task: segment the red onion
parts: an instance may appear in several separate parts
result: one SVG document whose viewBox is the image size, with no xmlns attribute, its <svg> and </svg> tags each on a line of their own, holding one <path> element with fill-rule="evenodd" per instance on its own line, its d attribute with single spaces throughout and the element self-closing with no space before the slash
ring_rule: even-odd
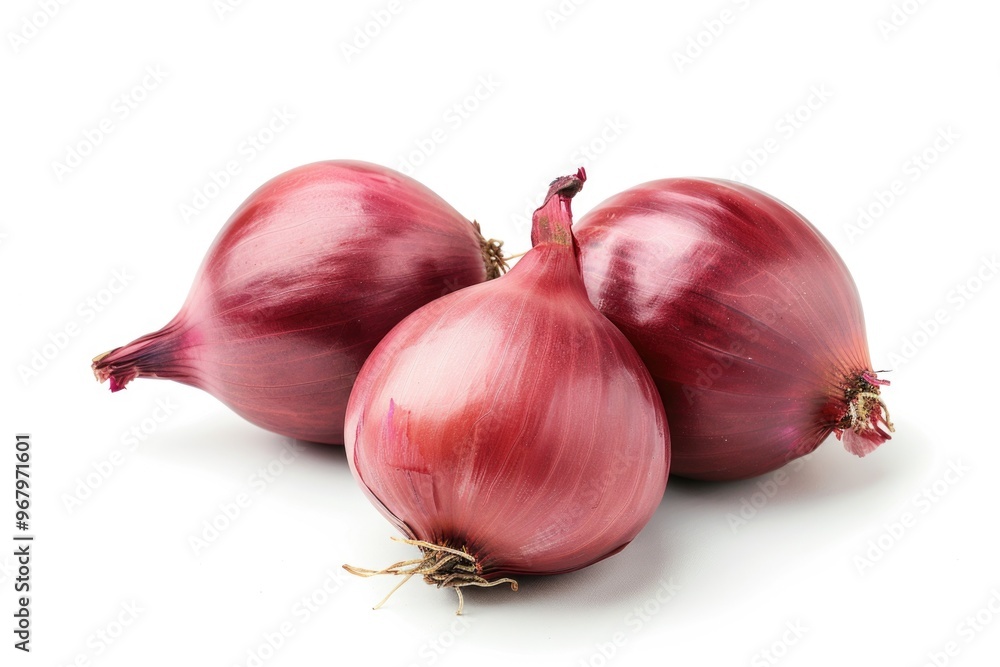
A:
<svg viewBox="0 0 1000 667">
<path fill-rule="evenodd" d="M 362 367 L 349 403 L 345 428 L 350 469 L 376 507 L 422 552 L 422 557 L 377 571 L 344 566 L 356 574 L 422 574 L 428 583 L 456 588 L 462 601 L 460 587 L 514 583 L 510 575 L 569 573 L 622 550 L 650 519 L 664 492 L 669 459 L 669 444 L 664 416 L 654 383 L 626 338 L 588 302 L 571 227 L 570 200 L 582 186 L 586 174 L 556 179 L 533 221 L 532 248 L 504 278 L 448 295 L 414 312 L 387 335 Z"/>
<path fill-rule="evenodd" d="M 575 231 L 581 248 L 584 277 L 593 303 L 624 332 L 642 356 L 659 387 L 671 430 L 673 459 L 671 473 L 686 477 L 715 480 L 744 478 L 768 472 L 815 449 L 833 431 L 850 452 L 863 457 L 889 438 L 889 414 L 880 396 L 880 386 L 888 384 L 872 371 L 859 295 L 847 268 L 827 240 L 798 213 L 760 191 L 727 181 L 703 179 L 669 179 L 643 184 L 610 198 L 581 219 Z"/>
<path fill-rule="evenodd" d="M 380 339 L 405 316 L 439 296 L 498 275 L 503 262 L 497 241 L 484 241 L 478 229 L 429 189 L 395 171 L 362 162 L 326 161 L 299 167 L 276 177 L 252 193 L 228 221 L 209 250 L 183 308 L 164 328 L 96 358 L 92 366 L 99 381 L 110 380 L 112 392 L 138 377 L 167 378 L 206 390 L 243 417 L 265 429 L 300 439 L 342 445 L 344 412 L 357 371 Z"/>
</svg>

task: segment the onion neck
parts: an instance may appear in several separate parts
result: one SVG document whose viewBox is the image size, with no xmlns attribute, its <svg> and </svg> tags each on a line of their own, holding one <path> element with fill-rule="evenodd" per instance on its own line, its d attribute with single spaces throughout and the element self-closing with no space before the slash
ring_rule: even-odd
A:
<svg viewBox="0 0 1000 667">
<path fill-rule="evenodd" d="M 890 433 L 894 431 L 887 406 L 880 396 L 880 387 L 890 385 L 889 381 L 877 378 L 877 374 L 869 370 L 865 370 L 849 379 L 844 394 L 846 409 L 834 428 L 837 438 L 843 440 L 846 449 L 857 456 L 862 457 L 870 453 L 887 440 L 891 439 Z"/>
<path fill-rule="evenodd" d="M 575 255 L 578 255 L 578 248 L 572 232 L 572 221 L 571 200 L 581 190 L 586 179 L 585 171 L 582 167 L 573 175 L 560 177 L 552 182 L 542 205 L 533 213 L 531 239 L 533 248 L 547 244 L 572 248 Z"/>
<path fill-rule="evenodd" d="M 92 360 L 92 371 L 99 382 L 110 381 L 110 390 L 114 393 L 125 388 L 128 383 L 137 378 L 167 378 L 187 384 L 194 384 L 193 369 L 184 367 L 179 364 L 178 354 L 182 346 L 179 334 L 182 322 L 180 316 L 161 330 L 141 337 L 124 346 L 112 350 L 99 355 Z"/>
</svg>

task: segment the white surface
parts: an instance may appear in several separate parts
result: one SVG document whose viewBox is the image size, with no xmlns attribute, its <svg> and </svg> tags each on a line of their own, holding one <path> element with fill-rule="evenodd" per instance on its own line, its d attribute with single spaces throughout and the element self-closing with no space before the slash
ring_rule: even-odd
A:
<svg viewBox="0 0 1000 667">
<path fill-rule="evenodd" d="M 283 622 L 295 632 L 263 664 L 497 665 L 520 659 L 531 664 L 923 665 L 935 652 L 939 664 L 992 665 L 1000 651 L 1000 544 L 997 534 L 996 334 L 999 279 L 988 281 L 970 301 L 956 294 L 1000 247 L 996 211 L 1000 54 L 995 33 L 1000 6 L 984 1 L 895 4 L 916 12 L 886 38 L 878 25 L 893 14 L 893 2 L 588 2 L 553 27 L 546 13 L 559 3 L 403 3 L 382 32 L 348 63 L 341 46 L 389 3 L 244 2 L 220 17 L 212 0 L 164 5 L 108 1 L 64 4 L 16 53 L 10 37 L 45 4 L 20 0 L 4 3 L 2 65 L 4 139 L 0 228 L 5 350 L 0 420 L 2 665 L 242 665 Z M 852 458 L 833 439 L 823 445 L 746 524 L 733 531 L 727 518 L 768 479 L 721 485 L 672 482 L 653 522 L 622 554 L 576 574 L 524 581 L 520 593 L 494 589 L 468 593 L 464 624 L 456 624 L 454 594 L 410 582 L 379 612 L 370 609 L 395 582 L 347 577 L 340 564 L 385 565 L 410 554 L 355 486 L 341 450 L 308 445 L 269 483 L 253 475 L 281 455 L 283 441 L 244 422 L 206 394 L 167 382 L 139 381 L 114 397 L 90 376 L 90 357 L 163 325 L 182 303 L 203 253 L 231 211 L 261 182 L 295 165 L 326 158 L 359 158 L 392 166 L 431 137 L 442 138 L 414 175 L 515 251 L 528 247 L 526 219 L 550 179 L 585 163 L 590 179 L 575 204 L 578 216 L 612 193 L 650 179 L 683 175 L 729 177 L 749 155 L 772 151 L 749 180 L 807 215 L 839 248 L 861 288 L 876 368 L 893 368 L 887 398 L 898 433 L 865 461 Z M 20 430 L 33 434 L 33 653 L 12 649 L 13 437 Z M 242 492 L 253 501 L 208 548 L 195 555 L 188 539 Z M 107 117 L 112 132 L 62 181 L 52 166 Z M 241 169 L 200 214 L 185 222 L 180 210 L 231 159 Z M 844 228 L 898 178 L 903 192 L 864 234 L 851 238 Z M 63 498 L 118 449 L 122 462 L 82 505 L 69 512 Z M 17 369 L 69 324 L 79 329 L 37 376 L 24 380 Z M 679 71 L 674 55 L 726 9 L 728 22 L 694 62 Z M 907 162 L 949 127 L 957 137 L 927 170 Z M 240 145 L 269 124 L 275 111 L 293 114 L 263 151 Z M 142 610 L 109 647 L 95 633 L 114 624 L 132 602 Z M 493 77 L 476 109 L 463 118 L 451 109 Z M 869 568 L 857 563 L 879 539 L 890 548 Z M 145 80 L 148 90 L 129 112 L 119 98 Z M 784 116 L 811 101 L 815 108 L 797 129 Z M 131 452 L 123 437 L 134 426 L 151 432 Z M 114 296 L 101 291 L 124 269 L 128 285 Z M 913 517 L 898 539 L 882 535 L 907 513 Z M 928 338 L 919 331 L 938 312 L 945 321 Z M 577 148 L 593 141 L 600 154 L 586 160 Z M 299 600 L 314 595 L 323 602 L 307 613 Z M 112 296 L 98 313 L 85 300 Z M 952 462 L 968 467 L 961 477 L 947 473 Z"/>
</svg>

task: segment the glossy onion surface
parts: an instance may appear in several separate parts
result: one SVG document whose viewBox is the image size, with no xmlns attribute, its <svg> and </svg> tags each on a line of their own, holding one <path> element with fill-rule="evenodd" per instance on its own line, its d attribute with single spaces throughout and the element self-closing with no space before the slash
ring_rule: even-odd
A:
<svg viewBox="0 0 1000 667">
<path fill-rule="evenodd" d="M 467 553 L 475 563 L 467 577 L 481 577 L 480 583 L 519 573 L 548 574 L 571 571 L 601 560 L 626 546 L 651 517 L 664 492 L 669 458 L 669 444 L 662 407 L 654 383 L 626 338 L 588 302 L 572 235 L 569 201 L 586 177 L 581 173 L 555 181 L 545 204 L 534 214 L 533 247 L 503 278 L 455 292 L 422 308 L 394 328 L 366 362 L 355 386 L 346 416 L 347 452 L 352 471 L 375 505 L 407 537 Z M 426 576 L 430 584 L 445 581 Z"/>
<path fill-rule="evenodd" d="M 719 480 L 759 476 L 813 450 L 832 432 L 843 437 L 846 449 L 862 457 L 889 437 L 888 413 L 878 394 L 883 383 L 872 370 L 859 296 L 850 274 L 835 250 L 812 225 L 790 208 L 762 192 L 732 182 L 703 179 L 670 179 L 646 183 L 612 197 L 582 218 L 575 229 L 586 283 L 593 303 L 624 332 L 642 356 L 660 389 L 672 432 L 672 473 L 687 477 Z"/>
<path fill-rule="evenodd" d="M 449 292 L 487 280 L 486 246 L 476 227 L 423 185 L 392 170 L 363 162 L 331 161 L 306 165 L 277 176 L 250 195 L 225 225 L 207 253 L 183 309 L 166 327 L 95 359 L 93 369 L 99 380 L 109 379 L 115 392 L 137 377 L 166 378 L 198 387 L 217 397 L 242 417 L 268 430 L 304 440 L 342 444 L 344 412 L 356 374 L 372 349 L 395 324 L 419 307 Z"/>
</svg>

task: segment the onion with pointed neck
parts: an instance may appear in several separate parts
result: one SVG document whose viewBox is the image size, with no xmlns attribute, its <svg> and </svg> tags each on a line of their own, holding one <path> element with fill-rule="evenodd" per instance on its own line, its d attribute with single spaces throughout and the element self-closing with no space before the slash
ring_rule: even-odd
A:
<svg viewBox="0 0 1000 667">
<path fill-rule="evenodd" d="M 586 179 L 583 171 L 556 180 L 533 218 L 532 249 L 502 278 L 445 296 L 416 311 L 394 328 L 374 351 L 360 372 L 347 409 L 347 456 L 353 474 L 371 501 L 422 554 L 379 571 L 348 567 L 354 574 L 420 576 L 433 585 L 455 588 L 461 600 L 461 587 L 512 584 L 516 575 L 565 573 L 587 566 L 622 550 L 651 518 L 663 494 L 669 463 L 669 440 L 663 410 L 652 379 L 627 339 L 588 301 L 571 226 L 570 200 Z"/>
<path fill-rule="evenodd" d="M 357 371 L 380 339 L 406 315 L 444 294 L 497 277 L 504 267 L 499 241 L 485 241 L 478 228 L 426 187 L 392 170 L 364 162 L 328 161 L 301 166 L 276 177 L 251 194 L 228 221 L 209 249 L 183 308 L 164 328 L 93 359 L 94 375 L 117 392 L 136 378 L 166 378 L 208 391 L 250 422 L 286 437 L 342 445 L 345 408 Z"/>
</svg>

